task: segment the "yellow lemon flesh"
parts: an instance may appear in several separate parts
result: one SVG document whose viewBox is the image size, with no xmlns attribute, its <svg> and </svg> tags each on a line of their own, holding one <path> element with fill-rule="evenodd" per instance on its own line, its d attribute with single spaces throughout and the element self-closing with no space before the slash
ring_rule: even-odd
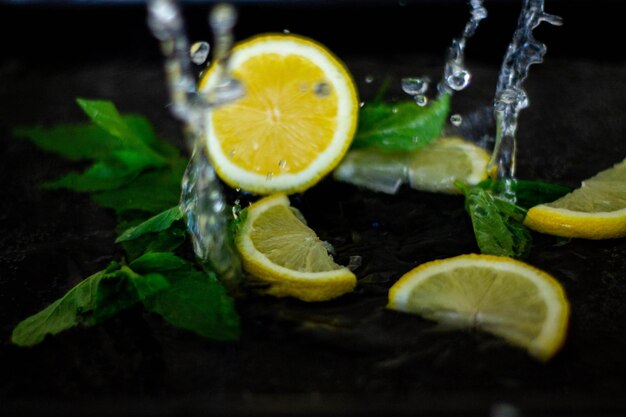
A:
<svg viewBox="0 0 626 417">
<path fill-rule="evenodd" d="M 424 263 L 406 274 L 390 289 L 388 308 L 399 311 L 418 314 L 426 318 L 460 328 L 476 328 L 501 337 L 513 344 L 524 348 L 533 356 L 543 361 L 552 357 L 564 343 L 569 315 L 569 305 L 561 285 L 552 277 L 546 273 L 522 262 L 504 257 L 471 254 Z"/>
<path fill-rule="evenodd" d="M 235 239 L 236 245 L 240 253 L 244 269 L 252 275 L 271 286 L 264 292 L 279 297 L 290 296 L 306 301 L 323 301 L 331 299 L 353 290 L 356 284 L 356 277 L 350 270 L 335 263 L 327 251 L 327 245 L 318 238 L 314 231 L 307 226 L 294 213 L 285 194 L 276 194 L 260 200 L 247 208 L 245 218 Z"/>
<path fill-rule="evenodd" d="M 232 187 L 259 194 L 279 192 L 291 193 L 305 190 L 317 182 L 335 167 L 348 149 L 357 126 L 358 102 L 356 90 L 352 77 L 344 65 L 328 49 L 313 41 L 299 36 L 271 34 L 254 37 L 235 46 L 229 64 L 233 76 L 243 84 L 245 91 L 243 98 L 209 112 L 207 123 L 207 142 L 209 154 L 220 177 Z M 201 82 L 200 89 L 208 92 L 218 81 L 218 72 L 213 68 L 208 71 Z"/>
<path fill-rule="evenodd" d="M 583 181 L 581 187 L 553 202 L 532 207 L 528 212 L 524 223 L 530 228 L 539 232 L 549 234 L 566 237 L 593 239 L 617 238 L 626 236 L 626 160 L 623 161 L 587 180 Z"/>
<path fill-rule="evenodd" d="M 415 190 L 448 193 L 460 193 L 453 183 L 458 180 L 470 185 L 474 185 L 487 177 L 486 167 L 490 158 L 485 150 L 474 144 L 460 138 L 451 137 L 438 139 L 424 148 L 411 152 L 387 152 L 375 149 L 358 149 L 349 151 L 345 158 L 334 172 L 335 179 L 374 190 L 391 194 L 395 194 L 403 183 L 408 183 Z"/>
</svg>

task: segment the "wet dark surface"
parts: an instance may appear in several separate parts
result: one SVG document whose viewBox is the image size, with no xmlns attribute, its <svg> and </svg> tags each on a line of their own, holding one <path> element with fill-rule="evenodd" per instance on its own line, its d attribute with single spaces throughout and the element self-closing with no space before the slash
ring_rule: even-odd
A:
<svg viewBox="0 0 626 417">
<path fill-rule="evenodd" d="M 385 310 L 387 290 L 400 275 L 426 261 L 477 251 L 461 197 L 420 193 L 404 188 L 397 197 L 373 193 L 327 180 L 292 200 L 319 235 L 336 246 L 338 262 L 347 264 L 350 256 L 362 256 L 362 265 L 355 271 L 360 281 L 355 292 L 328 303 L 311 304 L 252 295 L 237 301 L 243 324 L 243 339 L 233 344 L 213 343 L 172 328 L 136 307 L 94 328 L 70 330 L 28 350 L 9 345 L 10 331 L 20 320 L 49 304 L 81 279 L 98 270 L 120 254 L 113 243 L 115 216 L 77 193 L 41 190 L 38 185 L 76 167 L 41 151 L 10 134 L 10 127 L 84 120 L 73 98 L 78 97 L 112 99 L 122 111 L 143 113 L 151 119 L 160 135 L 182 144 L 177 124 L 168 114 L 160 61 L 139 12 L 133 9 L 121 15 L 121 25 L 111 40 L 130 39 L 120 52 L 69 54 L 79 43 L 57 44 L 58 56 L 47 50 L 39 61 L 14 45 L 7 59 L 0 62 L 0 365 L 0 415 L 246 415 L 315 414 L 480 415 L 509 416 L 512 406 L 521 415 L 626 415 L 626 239 L 602 241 L 566 240 L 534 234 L 534 247 L 528 262 L 553 274 L 563 285 L 573 308 L 566 347 L 548 364 L 539 364 L 526 354 L 489 335 L 467 332 L 444 332 L 428 321 Z M 626 157 L 626 119 L 623 114 L 626 86 L 626 62 L 589 51 L 570 56 L 556 48 L 565 42 L 550 32 L 555 41 L 544 65 L 532 68 L 527 84 L 531 107 L 522 112 L 520 123 L 519 177 L 573 185 Z M 364 99 L 370 98 L 385 77 L 393 77 L 391 96 L 399 96 L 399 77 L 426 74 L 437 80 L 443 64 L 439 53 L 391 50 L 383 61 L 339 41 L 336 48 L 351 69 Z M 455 110 L 465 114 L 490 103 L 498 69 L 492 59 L 469 60 L 475 78 L 469 90 L 455 98 Z M 301 33 L 323 39 L 334 49 L 328 34 Z M 43 25 L 46 13 L 35 10 L 33 16 Z M 24 23 L 22 11 L 11 10 L 12 16 Z M 102 32 L 93 38 L 98 45 L 105 45 Z M 66 42 L 67 26 L 55 35 Z M 374 83 L 365 84 L 365 75 L 374 75 Z"/>
</svg>

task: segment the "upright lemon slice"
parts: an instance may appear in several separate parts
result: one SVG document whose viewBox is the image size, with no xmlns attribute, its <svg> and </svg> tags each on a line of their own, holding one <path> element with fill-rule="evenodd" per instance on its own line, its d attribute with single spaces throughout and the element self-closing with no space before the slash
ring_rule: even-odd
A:
<svg viewBox="0 0 626 417">
<path fill-rule="evenodd" d="M 301 191 L 313 185 L 337 165 L 349 147 L 357 126 L 358 108 L 357 92 L 351 76 L 345 66 L 323 46 L 311 40 L 299 36 L 271 34 L 254 37 L 235 46 L 229 63 L 233 74 L 245 87 L 245 96 L 234 103 L 218 108 L 209 114 L 207 137 L 209 153 L 221 178 L 233 187 L 260 194 Z M 217 81 L 218 71 L 209 70 L 201 82 L 201 89 L 211 88 Z"/>
<path fill-rule="evenodd" d="M 525 224 L 532 229 L 544 233 L 567 237 L 594 239 L 618 238 L 626 236 L 626 159 L 610 168 L 599 173 L 595 176 L 582 182 L 581 187 L 551 203 L 538 205 L 529 210 L 525 219 Z"/>
<path fill-rule="evenodd" d="M 546 273 L 519 261 L 504 257 L 471 254 L 426 263 L 405 274 L 390 290 L 388 307 L 395 310 L 418 314 L 430 319 L 462 328 L 476 328 L 504 338 L 511 343 L 527 349 L 530 354 L 541 360 L 547 360 L 557 352 L 565 340 L 569 311 L 569 306 L 562 288 L 556 280 Z"/>
<path fill-rule="evenodd" d="M 349 151 L 345 158 L 334 172 L 335 179 L 378 191 L 393 194 L 397 192 L 402 183 L 409 183 L 413 189 L 425 191 L 448 193 L 460 193 L 453 183 L 458 180 L 471 185 L 476 184 L 487 177 L 487 165 L 490 157 L 484 149 L 468 141 L 454 137 L 449 137 L 436 140 L 424 148 L 410 152 L 387 152 L 372 148 L 358 149 Z"/>
<path fill-rule="evenodd" d="M 352 290 L 356 284 L 356 277 L 350 270 L 335 263 L 327 251 L 327 246 L 317 236 L 314 231 L 304 224 L 294 213 L 290 206 L 288 198 L 283 194 L 277 194 L 262 199 L 249 207 L 244 221 L 235 239 L 236 245 L 241 255 L 244 268 L 249 273 L 270 285 L 266 293 L 281 297 L 292 296 L 305 301 L 322 301 L 334 298 Z"/>
</svg>

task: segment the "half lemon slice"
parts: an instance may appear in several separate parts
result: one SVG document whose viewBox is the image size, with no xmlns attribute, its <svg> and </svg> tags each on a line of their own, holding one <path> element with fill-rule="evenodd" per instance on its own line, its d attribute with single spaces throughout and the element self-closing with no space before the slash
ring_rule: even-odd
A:
<svg viewBox="0 0 626 417">
<path fill-rule="evenodd" d="M 236 245 L 241 255 L 244 269 L 252 275 L 270 285 L 265 292 L 278 297 L 291 296 L 306 301 L 322 301 L 331 299 L 353 290 L 356 284 L 356 277 L 350 270 L 335 263 L 327 250 L 328 245 L 321 241 L 313 230 L 308 227 L 294 212 L 285 194 L 276 194 L 260 200 L 247 208 L 245 218 L 235 238 Z"/>
<path fill-rule="evenodd" d="M 539 232 L 549 234 L 566 237 L 593 239 L 617 238 L 626 236 L 626 159 L 610 168 L 583 182 L 579 188 L 551 203 L 538 205 L 529 209 L 524 223 L 530 228 Z"/>
<path fill-rule="evenodd" d="M 388 307 L 394 310 L 418 314 L 426 318 L 459 328 L 476 328 L 501 337 L 513 344 L 524 348 L 533 356 L 544 361 L 552 357 L 564 343 L 569 315 L 569 305 L 562 287 L 553 277 L 542 271 L 519 261 L 504 257 L 471 254 L 424 263 L 406 274 L 390 289 Z"/>
<path fill-rule="evenodd" d="M 294 35 L 269 34 L 257 36 L 235 45 L 229 64 L 233 76 L 243 84 L 245 91 L 243 98 L 209 112 L 207 136 L 209 154 L 220 177 L 232 187 L 259 194 L 282 192 L 289 193 L 303 191 L 317 182 L 337 165 L 349 147 L 357 126 L 358 102 L 355 84 L 348 70 L 331 52 L 315 41 Z M 219 80 L 218 72 L 213 66 L 206 74 L 200 84 L 201 91 L 213 88 Z"/>
</svg>

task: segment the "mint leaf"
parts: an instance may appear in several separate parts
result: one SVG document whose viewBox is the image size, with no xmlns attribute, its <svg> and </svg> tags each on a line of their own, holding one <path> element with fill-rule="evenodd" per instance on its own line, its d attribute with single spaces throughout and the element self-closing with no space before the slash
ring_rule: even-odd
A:
<svg viewBox="0 0 626 417">
<path fill-rule="evenodd" d="M 191 267 L 187 261 L 177 256 L 170 252 L 151 252 L 145 254 L 131 262 L 129 266 L 135 271 L 139 273 L 153 271 L 160 272 L 185 269 L 190 269 Z"/>
<path fill-rule="evenodd" d="M 187 234 L 185 226 L 181 224 L 175 224 L 170 228 L 161 232 L 155 233 L 149 233 L 128 241 L 124 241 L 120 243 L 126 253 L 126 258 L 131 261 L 148 252 L 171 252 L 175 250 L 183 244 Z"/>
<path fill-rule="evenodd" d="M 450 99 L 449 95 L 445 95 L 425 107 L 419 107 L 412 101 L 406 101 L 395 103 L 388 103 L 374 102 L 366 104 L 360 111 L 357 132 L 352 144 L 354 148 L 372 147 L 383 150 L 392 151 L 412 151 L 423 147 L 439 136 L 444 125 L 449 111 Z"/>
<path fill-rule="evenodd" d="M 25 319 L 16 326 L 12 333 L 11 339 L 14 344 L 21 346 L 32 346 L 42 341 L 49 334 L 53 335 L 80 324 L 89 324 L 90 317 L 97 305 L 97 293 L 102 282 L 111 279 L 117 279 L 119 275 L 119 265 L 113 262 L 105 269 L 90 276 L 71 289 L 63 296 L 38 313 Z"/>
<path fill-rule="evenodd" d="M 470 187 L 457 182 L 457 186 L 462 190 L 465 196 L 465 207 L 470 216 L 476 240 L 481 253 L 518 258 L 523 258 L 527 256 L 530 250 L 531 238 L 530 231 L 522 224 L 526 211 L 522 208 L 494 196 L 489 192 L 478 186 Z"/>
<path fill-rule="evenodd" d="M 206 338 L 222 341 L 230 341 L 238 339 L 240 334 L 240 325 L 233 301 L 227 294 L 225 289 L 214 275 L 196 271 L 183 271 L 166 274 L 170 285 L 169 289 L 158 293 L 144 300 L 144 305 L 147 310 L 158 314 L 175 327 L 186 329 Z"/>
<path fill-rule="evenodd" d="M 179 163 L 169 169 L 143 173 L 124 186 L 114 190 L 107 191 L 93 195 L 92 198 L 101 206 L 115 210 L 118 214 L 132 210 L 138 210 L 153 213 L 157 213 L 170 208 L 178 203 L 180 198 L 180 190 L 183 172 L 185 167 L 184 164 Z"/>
<path fill-rule="evenodd" d="M 124 231 L 115 241 L 117 243 L 135 239 L 148 233 L 160 232 L 161 231 L 166 230 L 175 222 L 183 218 L 183 214 L 177 205 L 154 216 L 140 224 L 134 227 L 132 227 Z"/>
<path fill-rule="evenodd" d="M 540 181 L 534 181 L 513 179 L 510 183 L 511 189 L 514 193 L 516 198 L 516 204 L 525 208 L 530 208 L 536 205 L 554 201 L 563 196 L 572 190 L 568 187 Z M 481 182 L 478 186 L 486 190 L 490 190 L 496 195 L 506 191 L 506 185 L 503 181 L 490 179 Z"/>
</svg>

